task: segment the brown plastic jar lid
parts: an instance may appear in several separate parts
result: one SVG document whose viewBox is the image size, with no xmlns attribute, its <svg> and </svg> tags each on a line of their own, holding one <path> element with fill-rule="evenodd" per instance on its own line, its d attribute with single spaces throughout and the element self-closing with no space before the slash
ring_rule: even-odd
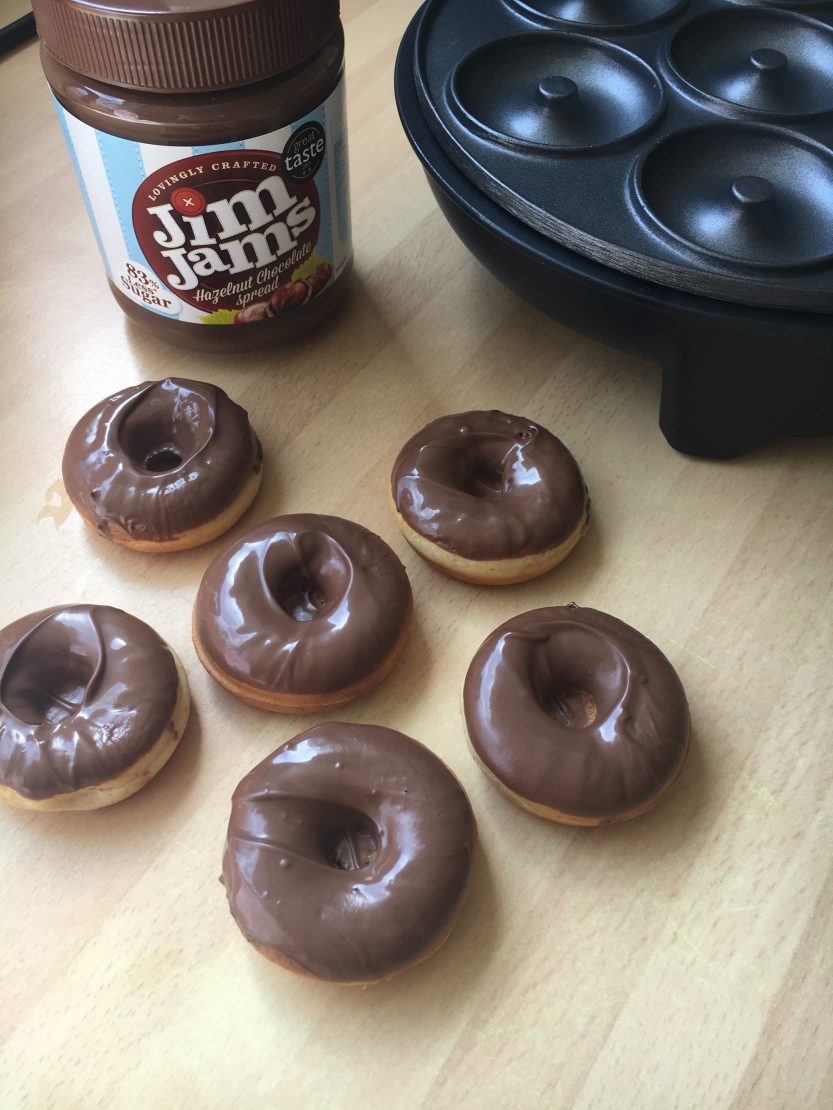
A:
<svg viewBox="0 0 833 1110">
<path fill-rule="evenodd" d="M 258 82 L 292 68 L 316 53 L 332 34 L 339 17 L 339 0 L 32 0 L 40 38 L 49 53 L 67 67 L 90 78 L 132 89 L 147 89 L 162 92 L 212 91 Z"/>
</svg>

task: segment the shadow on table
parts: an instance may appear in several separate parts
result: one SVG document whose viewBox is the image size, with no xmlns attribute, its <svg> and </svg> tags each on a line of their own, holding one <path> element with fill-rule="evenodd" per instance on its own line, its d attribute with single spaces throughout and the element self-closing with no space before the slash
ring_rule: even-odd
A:
<svg viewBox="0 0 833 1110">
<path fill-rule="evenodd" d="M 666 796 L 642 816 L 626 822 L 586 830 L 588 838 L 579 837 L 573 850 L 590 854 L 604 853 L 608 864 L 615 868 L 619 860 L 629 867 L 650 866 L 675 853 L 693 849 L 693 845 L 708 833 L 711 823 L 708 813 L 710 798 L 710 777 L 705 749 L 692 729 L 687 760 L 678 781 Z"/>
<path fill-rule="evenodd" d="M 182 738 L 167 763 L 149 782 L 133 795 L 113 805 L 98 810 L 48 813 L 26 813 L 25 818 L 30 820 L 28 835 L 48 841 L 59 839 L 63 846 L 71 845 L 83 856 L 89 849 L 98 853 L 105 844 L 108 852 L 115 859 L 121 840 L 128 846 L 136 838 L 137 831 L 152 827 L 155 835 L 163 833 L 167 825 L 179 826 L 196 778 L 202 753 L 202 727 L 199 711 L 192 700 L 188 724 Z"/>
<path fill-rule="evenodd" d="M 448 579 L 461 593 L 489 601 L 488 609 L 496 613 L 493 628 L 512 616 L 537 607 L 563 605 L 572 601 L 593 606 L 593 584 L 598 582 L 606 557 L 605 537 L 603 523 L 592 522 L 590 529 L 564 561 L 548 573 L 529 581 L 503 586 L 487 587 L 488 593 L 484 593 L 484 586 Z"/>
<path fill-rule="evenodd" d="M 531 837 L 529 851 L 539 853 L 550 839 L 554 850 L 562 848 L 572 877 L 592 882 L 593 869 L 599 868 L 606 882 L 624 866 L 630 874 L 639 869 L 647 870 L 680 854 L 695 854 L 712 826 L 710 784 L 710 776 L 705 750 L 692 729 L 687 759 L 678 781 L 664 798 L 644 814 L 629 821 L 596 827 L 576 827 L 554 823 L 525 812 L 496 788 L 489 801 L 490 823 L 517 837 L 517 814 L 522 814 L 524 821 L 533 822 L 538 834 Z"/>
<path fill-rule="evenodd" d="M 298 1010 L 298 1015 L 321 1024 L 322 1044 L 332 1026 L 339 1028 L 340 1050 L 348 1049 L 351 1036 L 365 1038 L 370 1028 L 381 1052 L 386 1029 L 395 1038 L 401 1037 L 404 1028 L 416 1044 L 420 1039 L 434 1035 L 446 1024 L 457 1020 L 459 1010 L 470 1005 L 469 995 L 477 989 L 498 949 L 499 916 L 495 886 L 488 858 L 479 842 L 475 852 L 469 891 L 450 935 L 438 950 L 423 962 L 388 980 L 365 989 L 303 979 L 278 968 L 269 969 L 262 957 L 252 950 L 253 979 L 258 989 L 272 993 L 280 1006 Z"/>
</svg>

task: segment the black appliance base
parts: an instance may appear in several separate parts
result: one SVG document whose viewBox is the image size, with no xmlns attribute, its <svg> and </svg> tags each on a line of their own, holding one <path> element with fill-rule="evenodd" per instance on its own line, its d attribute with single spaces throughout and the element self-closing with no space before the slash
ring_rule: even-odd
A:
<svg viewBox="0 0 833 1110">
<path fill-rule="evenodd" d="M 782 342 L 742 339 L 735 335 L 690 336 L 664 359 L 659 424 L 669 444 L 678 451 L 702 457 L 729 458 L 740 455 L 756 445 L 781 438 L 833 434 L 833 349 L 803 352 L 800 343 L 791 349 Z"/>
<path fill-rule="evenodd" d="M 405 131 L 424 168 L 439 207 L 456 234 L 481 263 L 515 293 L 560 322 L 601 342 L 658 362 L 664 367 L 659 425 L 671 447 L 698 457 L 731 458 L 769 440 L 796 436 L 833 435 L 833 315 L 751 307 L 691 295 L 625 275 L 576 254 L 548 240 L 501 209 L 457 170 L 436 142 L 421 112 L 413 79 L 413 42 L 418 13 L 402 40 L 396 67 L 397 103 Z"/>
</svg>

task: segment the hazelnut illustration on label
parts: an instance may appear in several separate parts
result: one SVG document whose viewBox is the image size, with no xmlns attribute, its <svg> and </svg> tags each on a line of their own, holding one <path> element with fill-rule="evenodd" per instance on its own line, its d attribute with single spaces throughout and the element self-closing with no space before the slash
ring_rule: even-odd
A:
<svg viewBox="0 0 833 1110">
<path fill-rule="evenodd" d="M 320 199 L 313 177 L 323 157 L 324 131 L 313 124 L 291 139 L 283 154 L 265 150 L 232 150 L 196 155 L 167 164 L 148 176 L 138 188 L 133 199 L 132 218 L 137 240 L 145 259 L 164 287 L 182 301 L 206 313 L 206 323 L 252 323 L 301 306 L 322 291 L 332 278 L 332 266 L 316 254 L 320 223 Z M 314 258 L 315 268 L 304 265 Z"/>
</svg>

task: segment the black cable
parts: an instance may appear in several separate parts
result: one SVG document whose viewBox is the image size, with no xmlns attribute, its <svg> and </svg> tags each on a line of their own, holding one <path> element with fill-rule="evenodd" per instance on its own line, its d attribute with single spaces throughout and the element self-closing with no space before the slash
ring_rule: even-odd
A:
<svg viewBox="0 0 833 1110">
<path fill-rule="evenodd" d="M 35 36 L 35 23 L 33 14 L 29 13 L 0 28 L 0 56 L 4 55 L 20 44 Z"/>
</svg>

